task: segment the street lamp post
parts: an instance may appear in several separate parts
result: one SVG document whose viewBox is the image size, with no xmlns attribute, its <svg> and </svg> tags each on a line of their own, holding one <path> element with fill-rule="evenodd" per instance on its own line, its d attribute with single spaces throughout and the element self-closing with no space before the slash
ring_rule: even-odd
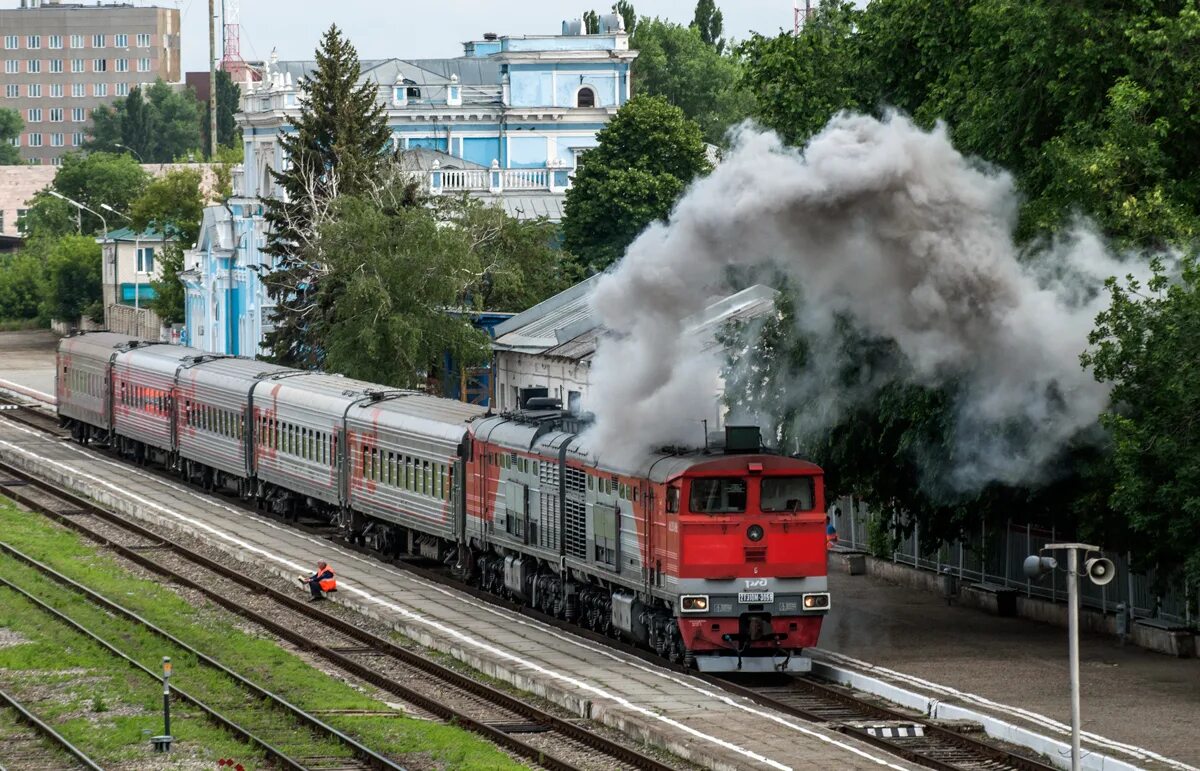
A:
<svg viewBox="0 0 1200 771">
<path fill-rule="evenodd" d="M 135 150 L 123 144 L 119 143 L 114 143 L 114 147 L 120 148 L 125 150 L 134 155 L 138 160 L 140 164 L 145 164 L 145 162 L 141 155 Z"/>
<path fill-rule="evenodd" d="M 137 262 L 135 262 L 134 279 L 134 303 L 135 311 L 140 309 L 139 301 L 140 297 L 139 267 Z M 99 205 L 103 209 L 119 216 L 132 223 L 132 218 L 125 214 L 116 210 L 105 202 Z M 138 234 L 135 234 L 135 261 L 139 258 L 138 252 L 139 246 L 139 241 Z M 114 241 L 114 286 L 116 286 L 116 252 L 117 247 Z"/>
<path fill-rule="evenodd" d="M 1071 771 L 1081 771 L 1081 716 L 1079 660 L 1079 552 L 1100 554 L 1100 547 L 1079 543 L 1052 543 L 1045 546 L 1040 551 L 1067 551 L 1067 561 L 1070 695 L 1071 701 Z M 1115 576 L 1115 567 L 1111 560 L 1100 556 L 1085 559 L 1084 570 L 1089 579 L 1098 586 L 1107 585 Z M 1054 557 L 1043 556 L 1039 553 L 1026 558 L 1023 571 L 1032 579 L 1037 579 L 1055 570 L 1059 564 Z"/>
<path fill-rule="evenodd" d="M 102 251 L 108 247 L 108 229 L 106 220 L 103 215 L 87 206 L 72 199 L 50 188 L 48 192 L 53 196 L 60 199 L 77 208 L 77 227 L 81 235 L 81 211 L 88 211 L 101 219 L 103 228 Z M 111 260 L 113 278 L 114 302 L 116 301 L 118 289 L 117 282 L 115 247 Z M 106 208 L 106 204 L 101 204 L 101 208 Z M 108 312 L 106 307 L 106 322 Z"/>
</svg>

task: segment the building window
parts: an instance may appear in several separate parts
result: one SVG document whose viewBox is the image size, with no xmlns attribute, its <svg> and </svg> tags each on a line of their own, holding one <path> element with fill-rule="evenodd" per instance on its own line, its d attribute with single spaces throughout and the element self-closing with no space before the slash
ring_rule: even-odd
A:
<svg viewBox="0 0 1200 771">
<path fill-rule="evenodd" d="M 59 156 L 54 156 L 51 160 L 51 164 L 55 166 L 61 166 L 63 162 L 63 158 L 60 154 Z"/>
<path fill-rule="evenodd" d="M 84 35 L 70 35 L 70 49 L 82 49 L 84 46 Z"/>
<path fill-rule="evenodd" d="M 150 58 L 139 58 L 138 60 L 137 71 L 140 72 L 150 72 Z"/>
<path fill-rule="evenodd" d="M 74 132 L 72 135 L 72 147 L 78 147 L 82 145 L 84 141 L 84 132 Z"/>
<path fill-rule="evenodd" d="M 582 108 L 593 108 L 596 106 L 595 101 L 595 93 L 593 89 L 589 87 L 582 87 L 577 94 L 577 107 Z"/>
<path fill-rule="evenodd" d="M 40 35 L 27 35 L 27 47 L 31 50 L 37 50 L 41 48 L 41 39 Z"/>
<path fill-rule="evenodd" d="M 64 112 L 63 108 L 52 108 L 48 110 L 49 122 L 62 122 L 64 118 Z"/>
<path fill-rule="evenodd" d="M 50 85 L 50 89 L 49 96 L 53 98 L 62 98 L 64 95 L 64 88 L 62 83 L 54 83 Z"/>
<path fill-rule="evenodd" d="M 122 58 L 115 60 L 115 72 L 129 72 L 129 60 Z"/>
<path fill-rule="evenodd" d="M 108 97 L 108 83 L 95 83 L 93 86 L 93 96 L 100 97 Z"/>
<path fill-rule="evenodd" d="M 29 108 L 27 111 L 27 123 L 34 123 L 41 122 L 42 118 L 42 108 Z"/>
<path fill-rule="evenodd" d="M 129 84 L 124 82 L 116 83 L 115 94 L 117 97 L 127 96 L 129 92 Z"/>
<path fill-rule="evenodd" d="M 53 49 L 63 49 L 63 37 L 60 35 L 50 35 L 48 39 L 48 48 Z"/>
<path fill-rule="evenodd" d="M 85 70 L 85 63 L 83 59 L 73 59 L 71 63 L 71 73 L 83 73 Z"/>
<path fill-rule="evenodd" d="M 42 133 L 31 133 L 27 135 L 28 137 L 28 147 L 42 147 Z"/>
<path fill-rule="evenodd" d="M 28 96 L 31 98 L 40 98 L 42 94 L 41 84 L 30 84 L 28 87 Z"/>
<path fill-rule="evenodd" d="M 128 48 L 128 34 L 115 34 L 114 37 L 114 46 L 118 48 Z"/>
<path fill-rule="evenodd" d="M 28 73 L 32 73 L 36 74 L 41 72 L 41 60 L 37 59 L 31 59 L 27 61 L 27 69 Z"/>
<path fill-rule="evenodd" d="M 82 83 L 72 83 L 72 97 L 81 98 L 86 96 L 86 84 Z"/>
<path fill-rule="evenodd" d="M 49 61 L 49 72 L 55 74 L 60 74 L 64 72 L 64 65 L 62 59 L 53 59 Z"/>
<path fill-rule="evenodd" d="M 93 34 L 92 39 L 92 48 L 105 48 L 105 36 L 102 34 Z"/>
<path fill-rule="evenodd" d="M 15 74 L 19 73 L 19 60 L 5 60 L 5 74 Z"/>
<path fill-rule="evenodd" d="M 154 269 L 154 247 L 142 247 L 137 250 L 137 272 L 144 273 L 152 273 Z"/>
<path fill-rule="evenodd" d="M 50 136 L 50 143 L 52 147 L 64 147 L 64 133 L 52 133 Z"/>
<path fill-rule="evenodd" d="M 92 72 L 107 72 L 107 59 L 93 59 Z"/>
<path fill-rule="evenodd" d="M 7 98 L 19 98 L 19 86 L 16 84 L 6 84 L 5 89 L 6 93 L 5 94 Z"/>
<path fill-rule="evenodd" d="M 77 107 L 72 109 L 71 113 L 73 122 L 84 122 L 87 120 L 86 109 L 87 108 Z"/>
<path fill-rule="evenodd" d="M 148 48 L 151 44 L 151 35 L 148 33 L 137 33 L 137 47 L 142 48 Z"/>
<path fill-rule="evenodd" d="M 19 36 L 13 35 L 5 36 L 5 49 L 12 50 L 19 48 Z"/>
</svg>

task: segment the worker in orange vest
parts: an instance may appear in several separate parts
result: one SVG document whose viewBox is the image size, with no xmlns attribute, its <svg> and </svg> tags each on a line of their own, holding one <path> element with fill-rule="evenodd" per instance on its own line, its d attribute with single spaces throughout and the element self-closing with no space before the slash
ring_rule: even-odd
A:
<svg viewBox="0 0 1200 771">
<path fill-rule="evenodd" d="M 318 561 L 315 574 L 307 577 L 299 576 L 300 583 L 308 587 L 312 595 L 310 601 L 318 601 L 326 599 L 323 593 L 336 591 L 336 582 L 334 570 L 324 561 Z"/>
</svg>

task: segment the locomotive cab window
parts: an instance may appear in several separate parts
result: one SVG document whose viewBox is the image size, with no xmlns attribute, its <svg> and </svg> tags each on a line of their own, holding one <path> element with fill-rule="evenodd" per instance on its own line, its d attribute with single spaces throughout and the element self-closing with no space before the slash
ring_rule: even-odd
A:
<svg viewBox="0 0 1200 771">
<path fill-rule="evenodd" d="M 674 513 L 678 512 L 679 506 L 679 488 L 674 486 L 668 486 L 666 493 L 666 511 L 669 513 Z"/>
<path fill-rule="evenodd" d="M 692 479 L 690 499 L 690 511 L 698 513 L 737 513 L 745 511 L 747 495 L 746 481 L 740 478 L 720 478 L 706 479 Z"/>
<path fill-rule="evenodd" d="M 799 477 L 767 477 L 762 479 L 760 509 L 765 512 L 788 512 L 811 511 L 815 505 L 814 485 L 812 477 L 803 476 Z"/>
</svg>

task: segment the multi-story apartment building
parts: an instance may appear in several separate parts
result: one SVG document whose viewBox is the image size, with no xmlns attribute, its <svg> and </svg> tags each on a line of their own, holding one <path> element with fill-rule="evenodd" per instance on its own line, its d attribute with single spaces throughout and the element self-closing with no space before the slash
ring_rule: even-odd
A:
<svg viewBox="0 0 1200 771">
<path fill-rule="evenodd" d="M 132 87 L 159 79 L 172 83 L 180 81 L 180 10 L 119 3 L 68 3 L 55 0 L 22 0 L 19 8 L 0 9 L 0 107 L 17 110 L 26 125 L 17 141 L 23 159 L 35 164 L 57 164 L 64 153 L 80 149 L 91 127 L 91 110 L 128 94 Z"/>
</svg>

